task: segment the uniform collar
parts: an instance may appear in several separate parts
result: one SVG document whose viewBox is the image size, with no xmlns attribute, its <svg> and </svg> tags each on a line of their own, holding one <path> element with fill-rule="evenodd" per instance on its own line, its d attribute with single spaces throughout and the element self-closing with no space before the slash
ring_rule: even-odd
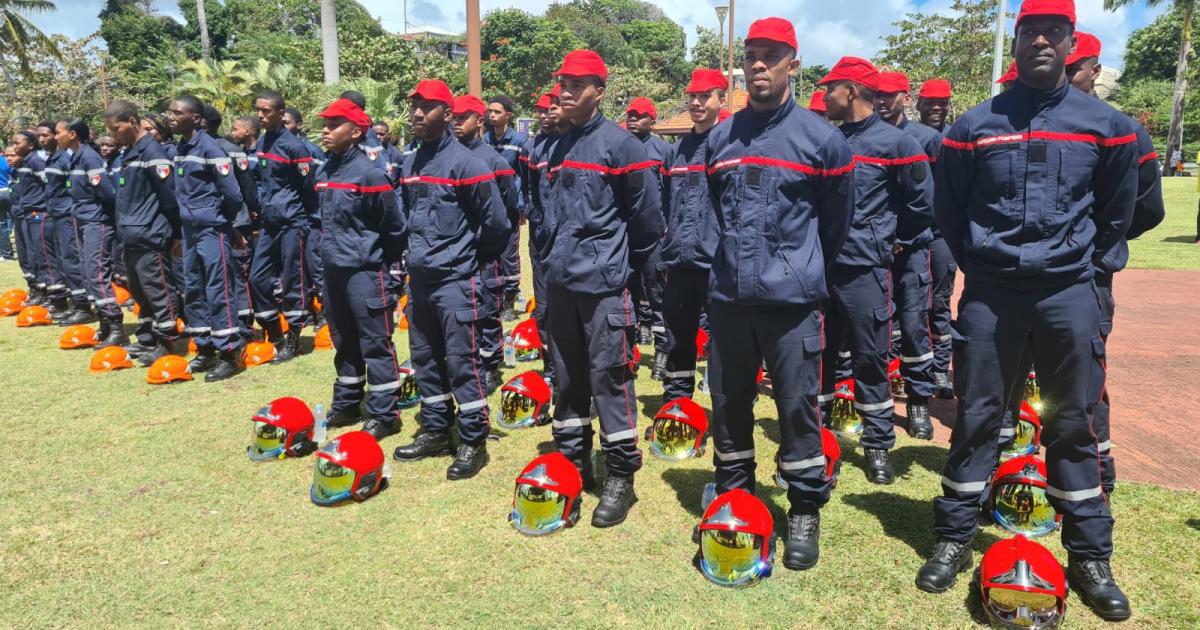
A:
<svg viewBox="0 0 1200 630">
<path fill-rule="evenodd" d="M 452 142 L 459 142 L 452 134 L 447 132 L 442 137 L 439 141 L 435 143 L 423 141 L 422 140 L 417 150 L 423 153 L 434 153 L 442 151 L 445 148 Z"/>
<path fill-rule="evenodd" d="M 199 130 L 189 139 L 181 139 L 181 141 L 177 143 L 177 149 L 190 148 L 197 146 L 200 142 L 202 136 L 206 135 L 205 131 Z"/>
<path fill-rule="evenodd" d="M 1064 80 L 1062 84 L 1053 89 L 1045 91 L 1033 89 L 1018 80 L 1010 90 L 1014 95 L 1032 104 L 1035 109 L 1044 109 L 1058 104 L 1065 98 L 1071 89 L 1069 81 Z"/>
<path fill-rule="evenodd" d="M 784 103 L 775 109 L 763 112 L 759 112 L 748 106 L 743 111 L 757 124 L 766 127 L 770 127 L 776 125 L 795 109 L 795 100 L 789 96 Z"/>
<path fill-rule="evenodd" d="M 473 150 L 483 145 L 484 144 L 483 140 L 476 136 L 469 141 L 462 144 L 467 148 Z"/>
<path fill-rule="evenodd" d="M 155 141 L 151 135 L 147 133 L 132 146 L 128 151 L 128 155 L 140 154 L 145 151 L 148 146 Z"/>
<path fill-rule="evenodd" d="M 510 124 L 506 129 L 504 134 L 499 137 L 495 136 L 493 130 L 489 128 L 486 133 L 487 137 L 489 140 L 489 144 L 496 144 L 503 143 L 507 144 L 511 143 L 511 139 L 515 136 L 514 130 Z"/>
<path fill-rule="evenodd" d="M 869 128 L 881 120 L 877 113 L 873 113 L 865 119 L 851 123 L 843 123 L 840 128 L 844 135 L 849 136 L 855 135 Z"/>
<path fill-rule="evenodd" d="M 909 126 L 909 120 L 906 115 L 902 115 L 900 121 L 896 126 L 900 129 L 904 129 Z"/>
<path fill-rule="evenodd" d="M 573 131 L 580 134 L 584 134 L 592 131 L 606 120 L 600 111 L 597 110 L 596 114 L 582 125 L 578 127 L 571 126 Z"/>
</svg>

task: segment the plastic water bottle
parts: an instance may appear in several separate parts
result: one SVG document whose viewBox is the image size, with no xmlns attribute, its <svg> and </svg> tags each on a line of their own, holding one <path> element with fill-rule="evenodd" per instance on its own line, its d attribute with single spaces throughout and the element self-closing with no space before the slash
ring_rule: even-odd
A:
<svg viewBox="0 0 1200 630">
<path fill-rule="evenodd" d="M 503 349 L 503 363 L 505 367 L 512 368 L 517 366 L 515 350 L 511 333 L 505 335 Z"/>
<path fill-rule="evenodd" d="M 382 475 L 384 479 L 390 480 L 393 474 L 391 465 L 389 460 L 385 458 L 382 468 Z"/>
<path fill-rule="evenodd" d="M 319 447 L 325 445 L 327 434 L 327 422 L 325 409 L 323 403 L 317 403 L 314 410 L 314 424 L 315 426 L 313 440 Z"/>
<path fill-rule="evenodd" d="M 701 501 L 701 512 L 706 511 L 709 505 L 714 501 L 717 496 L 716 486 L 715 482 L 709 482 L 705 484 L 702 494 Z"/>
</svg>

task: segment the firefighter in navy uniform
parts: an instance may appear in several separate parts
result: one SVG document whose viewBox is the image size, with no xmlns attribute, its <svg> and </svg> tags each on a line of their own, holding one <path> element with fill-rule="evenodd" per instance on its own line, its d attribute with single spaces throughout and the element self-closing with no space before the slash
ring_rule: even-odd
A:
<svg viewBox="0 0 1200 630">
<path fill-rule="evenodd" d="M 454 481 L 474 477 L 489 461 L 485 443 L 490 430 L 485 371 L 479 356 L 479 328 L 483 301 L 495 298 L 485 287 L 480 269 L 496 261 L 504 250 L 511 227 L 491 169 L 450 134 L 453 94 L 442 80 L 420 81 L 409 96 L 412 104 L 412 131 L 422 144 L 404 161 L 400 188 L 410 231 L 407 265 L 410 277 L 408 312 L 410 350 L 422 399 L 419 415 L 422 430 L 411 444 L 395 449 L 395 459 L 409 461 L 451 453 L 450 431 L 457 414 L 458 446 L 446 477 Z"/>
<path fill-rule="evenodd" d="M 533 317 L 537 324 L 540 339 L 547 350 L 543 358 L 543 377 L 554 392 L 554 346 L 548 327 L 546 276 L 545 264 L 541 257 L 541 252 L 548 251 L 545 240 L 545 223 L 546 195 L 549 191 L 547 175 L 549 151 L 565 129 L 565 121 L 561 121 L 558 94 L 561 88 L 556 84 L 550 92 L 542 95 L 538 102 L 539 113 L 544 108 L 539 120 L 539 133 L 533 137 L 523 164 L 523 174 L 525 185 L 522 190 L 528 193 L 525 209 L 525 215 L 529 227 L 528 248 L 530 255 L 534 297 Z"/>
<path fill-rule="evenodd" d="M 325 120 L 321 141 L 329 151 L 327 161 L 314 176 L 321 212 L 321 250 L 326 274 L 323 300 L 335 349 L 334 363 L 337 372 L 329 421 L 331 427 L 349 426 L 363 419 L 364 384 L 367 388 L 364 429 L 379 440 L 400 430 L 400 417 L 396 407 L 400 383 L 399 368 L 392 339 L 393 325 L 386 289 L 387 266 L 400 258 L 405 246 L 405 218 L 399 208 L 394 189 L 382 171 L 374 166 L 359 147 L 369 125 L 369 117 L 349 99 L 338 99 L 319 115 Z"/>
<path fill-rule="evenodd" d="M 455 97 L 452 110 L 453 122 L 453 132 L 456 138 L 477 157 L 481 159 L 495 176 L 496 184 L 507 212 L 509 223 L 513 230 L 518 229 L 520 217 L 518 207 L 519 190 L 515 183 L 516 173 L 496 150 L 486 144 L 480 137 L 482 122 L 486 114 L 486 107 L 480 98 L 469 95 Z M 505 298 L 505 285 L 501 261 L 493 261 L 481 266 L 480 272 L 487 294 L 486 299 L 480 299 L 480 316 L 478 322 L 480 336 L 479 355 L 486 372 L 486 389 L 488 396 L 502 385 L 501 366 L 502 361 L 503 331 L 500 317 Z"/>
<path fill-rule="evenodd" d="M 233 260 L 233 243 L 238 238 L 231 224 L 243 206 L 243 198 L 233 161 L 204 130 L 204 104 L 192 94 L 181 94 L 171 102 L 168 110 L 173 132 L 180 138 L 175 158 L 176 196 L 180 210 L 183 238 L 185 311 L 187 315 L 187 332 L 196 341 L 197 355 L 188 365 L 192 373 L 206 372 L 205 382 L 215 382 L 229 378 L 239 372 L 244 333 L 238 314 L 237 296 L 242 290 L 240 275 Z"/>
<path fill-rule="evenodd" d="M 255 318 L 266 331 L 268 340 L 277 345 L 277 351 L 273 364 L 288 361 L 298 353 L 300 332 L 308 323 L 309 296 L 305 257 L 309 222 L 314 200 L 309 176 L 314 164 L 311 150 L 283 125 L 285 105 L 283 97 L 275 92 L 265 91 L 257 98 L 255 107 L 264 132 L 254 147 L 259 161 L 258 196 L 261 213 L 261 227 L 252 257 L 250 283 Z M 282 311 L 290 327 L 286 334 L 282 332 L 274 295 L 274 283 L 277 277 L 282 289 Z"/>
<path fill-rule="evenodd" d="M 717 242 L 717 218 L 707 189 L 705 144 L 724 104 L 728 83 L 721 70 L 695 69 L 684 91 L 686 105 L 694 127 L 678 143 L 668 148 L 661 167 L 664 178 L 662 204 L 667 228 L 661 246 L 664 285 L 662 301 L 662 312 L 667 334 L 663 381 L 664 385 L 663 403 L 682 397 L 691 398 L 694 393 L 697 355 L 696 340 L 701 318 L 708 301 L 709 275 Z"/>
<path fill-rule="evenodd" d="M 41 174 L 45 164 L 37 154 L 36 149 L 38 143 L 36 135 L 28 131 L 19 131 L 10 138 L 9 146 L 13 151 L 17 160 L 11 176 L 12 204 L 10 211 L 19 264 L 28 288 L 26 305 L 41 305 L 45 303 L 45 285 L 41 273 L 41 250 L 39 244 L 39 237 L 41 216 L 44 212 L 44 183 Z"/>
<path fill-rule="evenodd" d="M 321 235 L 320 210 L 315 203 L 306 203 L 304 208 L 308 211 L 304 258 L 305 279 L 307 290 L 304 306 L 309 310 L 316 329 L 322 325 L 322 314 L 317 313 L 312 298 L 323 294 L 323 265 L 320 244 Z M 309 171 L 309 178 L 313 177 L 313 172 L 323 164 L 325 159 L 325 151 L 308 139 L 303 130 L 303 118 L 299 110 L 293 107 L 285 107 L 283 121 L 285 128 L 298 138 L 312 158 L 312 166 Z M 374 161 L 378 155 L 378 148 L 368 149 L 364 146 L 364 150 L 368 151 L 368 156 Z M 312 181 L 306 181 L 305 190 L 311 186 Z"/>
<path fill-rule="evenodd" d="M 136 355 L 142 365 L 148 366 L 161 357 L 171 353 L 173 343 L 178 337 L 177 321 L 183 314 L 171 266 L 172 249 L 177 249 L 181 235 L 179 209 L 175 196 L 172 164 L 161 145 L 141 125 L 141 119 L 135 104 L 118 100 L 105 109 L 104 118 L 108 130 L 118 143 L 128 148 L 122 158 L 117 182 L 116 201 L 116 224 L 122 243 L 131 293 L 140 311 L 138 343 L 130 348 L 130 355 Z"/>
<path fill-rule="evenodd" d="M 1075 44 L 1075 7 L 1071 0 L 1025 0 L 1018 15 L 1013 49 L 1018 76 L 1015 86 L 959 117 L 946 137 L 938 165 L 936 214 L 939 226 L 966 279 L 956 321 L 955 382 L 960 404 L 942 480 L 943 496 L 934 500 L 936 545 L 916 577 L 917 587 L 930 592 L 944 592 L 972 562 L 971 546 L 984 490 L 997 463 L 997 443 L 1007 400 L 1024 378 L 1018 371 L 1022 351 L 1031 348 L 1043 397 L 1053 403 L 1044 409 L 1041 438 L 1047 469 L 1046 495 L 1062 520 L 1062 542 L 1068 553 L 1067 578 L 1082 600 L 1105 620 L 1125 620 L 1131 615 L 1129 601 L 1114 581 L 1110 565 L 1113 521 L 1102 483 L 1094 415 L 1105 386 L 1105 345 L 1102 335 L 1102 296 L 1095 284 L 1095 273 L 1113 274 L 1126 263 L 1125 234 L 1131 222 L 1138 188 L 1138 137 L 1128 116 L 1069 85 L 1063 68 Z"/>
<path fill-rule="evenodd" d="M 241 229 L 251 224 L 250 213 L 258 214 L 257 191 L 253 168 L 250 159 L 243 147 L 220 134 L 223 119 L 220 113 L 209 104 L 204 104 L 204 130 L 230 159 L 233 167 L 233 173 L 244 201 L 230 224 L 233 228 L 231 265 L 238 277 L 238 284 L 241 288 L 233 298 L 237 307 L 237 313 L 244 336 L 251 338 L 253 331 L 253 317 L 252 302 L 246 280 L 246 260 L 249 246 Z"/>
<path fill-rule="evenodd" d="M 484 142 L 498 152 L 514 172 L 519 168 L 521 151 L 527 136 L 517 131 L 511 126 L 515 113 L 515 106 L 511 98 L 503 94 L 497 94 L 487 102 L 487 127 L 484 133 Z M 504 297 L 501 315 L 505 321 L 515 321 L 518 317 L 515 304 L 520 288 L 519 226 L 515 222 L 500 263 L 504 284 Z M 518 207 L 518 214 L 524 213 L 523 205 Z M 518 190 L 518 203 L 521 204 L 521 196 Z M 513 183 L 519 187 L 521 182 L 517 180 Z"/>
<path fill-rule="evenodd" d="M 59 145 L 54 122 L 42 122 L 36 128 L 42 148 L 49 154 L 46 160 L 44 174 L 46 197 L 46 216 L 43 225 L 46 262 L 52 266 L 55 281 L 48 286 L 51 307 L 50 311 L 56 323 L 65 326 L 88 323 L 95 321 L 83 282 L 80 258 L 81 245 L 78 226 L 73 210 L 74 203 L 68 185 L 71 156 L 64 146 Z"/>
<path fill-rule="evenodd" d="M 867 460 L 867 477 L 872 483 L 889 484 L 896 480 L 888 452 L 894 446 L 893 404 L 887 372 L 888 354 L 891 341 L 892 293 L 891 267 L 894 255 L 904 253 L 932 223 L 933 182 L 928 156 L 912 136 L 883 121 L 874 109 L 880 74 L 867 60 L 845 56 L 819 84 L 827 86 L 826 102 L 830 119 L 843 121 L 840 127 L 854 154 L 855 208 L 849 234 L 829 271 L 830 301 L 826 308 L 826 342 L 821 400 L 823 410 L 829 412 L 834 398 L 835 368 L 843 342 L 851 353 L 855 388 L 855 407 L 865 421 L 861 441 Z M 928 423 L 927 408 L 923 420 Z"/>
<path fill-rule="evenodd" d="M 792 570 L 811 569 L 819 559 L 820 510 L 830 497 L 830 480 L 826 477 L 818 405 L 823 341 L 821 303 L 828 295 L 825 269 L 844 243 L 854 206 L 853 163 L 849 147 L 838 130 L 794 101 L 789 81 L 799 68 L 794 27 L 789 21 L 771 16 L 754 22 L 748 30 L 743 68 L 749 80 L 749 105 L 710 131 L 705 148 L 709 191 L 717 216 L 718 240 L 711 269 L 709 315 L 710 332 L 709 382 L 713 403 L 712 425 L 716 489 L 719 494 L 738 488 L 755 491 L 754 402 L 757 391 L 756 374 L 764 361 L 773 381 L 781 434 L 777 465 L 787 488 L 789 504 L 783 565 Z"/>
<path fill-rule="evenodd" d="M 933 428 L 929 415 L 928 400 L 935 394 L 934 361 L 930 321 L 933 298 L 933 275 L 930 246 L 937 235 L 931 226 L 909 242 L 902 243 L 902 250 L 896 253 L 892 266 L 893 296 L 900 333 L 899 353 L 901 372 L 905 385 L 909 435 L 917 439 L 932 440 Z M 909 98 L 910 84 L 908 77 L 900 72 L 880 72 L 880 88 L 876 94 L 875 108 L 881 119 L 911 135 L 925 152 L 931 165 L 935 164 L 941 147 L 942 135 L 934 129 L 908 119 L 904 112 Z"/>
<path fill-rule="evenodd" d="M 595 487 L 590 455 L 592 445 L 591 408 L 593 400 L 600 419 L 600 436 L 608 472 L 601 498 L 592 515 L 593 527 L 607 527 L 622 524 L 636 499 L 632 482 L 643 461 L 637 442 L 637 408 L 633 364 L 635 318 L 627 288 L 632 271 L 641 268 L 657 246 L 663 227 L 659 190 L 659 163 L 649 158 L 641 142 L 604 117 L 600 111 L 608 70 L 598 54 L 587 49 L 570 52 L 555 74 L 560 87 L 561 119 L 569 123 L 569 129 L 556 141 L 548 155 L 544 216 L 545 250 L 540 253 L 546 275 L 550 335 L 555 346 L 555 374 L 558 397 L 551 428 L 557 447 L 580 469 L 586 487 Z"/>
<path fill-rule="evenodd" d="M 635 270 L 630 285 L 631 296 L 636 306 L 638 325 L 638 343 L 645 345 L 653 343 L 655 350 L 655 359 L 652 377 L 656 380 L 662 380 L 667 361 L 667 333 L 663 315 L 663 286 L 661 250 L 656 248 L 641 268 Z M 664 158 L 671 148 L 669 144 L 651 133 L 657 118 L 657 111 L 652 101 L 644 97 L 633 98 L 625 112 L 626 129 L 642 143 L 650 159 L 657 162 L 654 168 L 660 168 Z M 660 180 L 660 198 L 662 189 Z"/>
</svg>

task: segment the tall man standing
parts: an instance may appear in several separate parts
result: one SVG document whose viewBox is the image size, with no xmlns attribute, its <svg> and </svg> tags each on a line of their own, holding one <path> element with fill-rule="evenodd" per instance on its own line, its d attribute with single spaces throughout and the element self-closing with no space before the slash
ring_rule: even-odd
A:
<svg viewBox="0 0 1200 630">
<path fill-rule="evenodd" d="M 487 129 L 484 135 L 484 141 L 502 156 L 514 172 L 519 168 L 522 149 L 527 137 L 511 127 L 515 114 L 515 107 L 511 98 L 502 93 L 492 97 L 487 106 Z M 515 223 L 500 261 L 501 271 L 504 284 L 504 299 L 501 316 L 506 321 L 513 321 L 517 319 L 515 304 L 520 288 L 519 228 Z M 518 212 L 523 212 L 523 208 L 518 207 Z M 520 181 L 515 181 L 516 186 L 520 185 Z M 518 194 L 518 203 L 522 202 Z"/>
<path fill-rule="evenodd" d="M 662 261 L 660 249 L 655 249 L 642 267 L 635 270 L 630 289 L 636 307 L 638 326 L 638 343 L 644 345 L 653 343 L 655 348 L 654 379 L 661 380 L 665 371 L 667 359 L 667 334 L 663 316 L 663 279 L 659 268 Z M 656 106 L 647 97 L 633 98 L 625 112 L 626 128 L 643 144 L 651 161 L 658 162 L 653 168 L 659 168 L 671 145 L 651 133 L 657 118 Z"/>
</svg>

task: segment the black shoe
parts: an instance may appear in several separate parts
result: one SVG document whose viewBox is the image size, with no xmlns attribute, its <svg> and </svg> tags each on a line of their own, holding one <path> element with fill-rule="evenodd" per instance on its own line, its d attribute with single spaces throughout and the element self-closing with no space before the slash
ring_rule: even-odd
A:
<svg viewBox="0 0 1200 630">
<path fill-rule="evenodd" d="M 783 564 L 787 568 L 793 570 L 804 570 L 812 568 L 817 562 L 819 558 L 819 547 L 820 515 L 818 510 L 813 509 L 794 514 L 789 513 L 787 523 L 787 534 Z"/>
<path fill-rule="evenodd" d="M 592 513 L 592 526 L 599 528 L 611 527 L 621 524 L 626 520 L 629 510 L 638 499 L 633 488 L 633 478 L 610 474 L 604 481 L 604 488 L 599 503 Z"/>
<path fill-rule="evenodd" d="M 401 428 L 401 421 L 398 419 L 373 418 L 366 421 L 362 430 L 373 436 L 377 442 L 400 432 Z"/>
<path fill-rule="evenodd" d="M 399 461 L 417 461 L 427 457 L 448 455 L 452 454 L 449 434 L 440 432 L 427 432 L 423 431 L 417 435 L 413 442 L 407 445 L 396 448 L 393 454 L 395 459 Z"/>
<path fill-rule="evenodd" d="M 265 334 L 265 341 L 275 344 L 278 348 L 283 339 L 282 325 L 278 317 L 272 321 L 261 324 Z"/>
<path fill-rule="evenodd" d="M 35 288 L 30 288 L 27 293 L 27 297 L 24 303 L 24 306 L 44 306 L 46 303 L 45 291 L 43 289 Z"/>
<path fill-rule="evenodd" d="M 476 445 L 460 444 L 453 461 L 448 468 L 446 475 L 448 480 L 459 480 L 468 479 L 477 475 L 480 471 L 490 460 L 485 444 Z"/>
<path fill-rule="evenodd" d="M 156 347 L 154 344 L 148 345 L 143 344 L 139 341 L 137 341 L 132 344 L 128 345 L 126 349 L 131 358 L 136 358 L 140 356 L 154 351 Z"/>
<path fill-rule="evenodd" d="M 142 354 L 137 357 L 137 361 L 144 367 L 149 367 L 156 361 L 161 358 L 170 354 L 170 348 L 163 344 L 161 344 L 156 346 L 148 352 Z"/>
<path fill-rule="evenodd" d="M 584 454 L 582 459 L 573 462 L 580 473 L 582 481 L 582 489 L 586 492 L 593 492 L 596 488 L 596 481 L 590 452 Z"/>
<path fill-rule="evenodd" d="M 948 374 L 943 372 L 935 372 L 933 376 L 935 385 L 934 392 L 934 396 L 940 399 L 950 400 L 954 398 L 954 391 Z"/>
<path fill-rule="evenodd" d="M 919 570 L 916 579 L 916 586 L 921 590 L 932 593 L 942 593 L 949 589 L 955 584 L 957 575 L 966 571 L 972 566 L 973 559 L 970 542 L 956 542 L 940 538 L 935 545 L 934 551 Z"/>
<path fill-rule="evenodd" d="M 908 419 L 908 424 L 907 431 L 910 437 L 922 440 L 931 440 L 933 437 L 933 427 L 930 418 L 927 401 L 922 401 L 911 399 L 906 403 Z"/>
<path fill-rule="evenodd" d="M 67 314 L 60 324 L 62 326 L 70 326 L 88 324 L 96 322 L 98 319 L 90 307 L 81 307 L 77 306 Z"/>
<path fill-rule="evenodd" d="M 638 345 L 649 345 L 653 344 L 654 340 L 651 328 L 649 325 L 639 325 L 638 330 Z"/>
<path fill-rule="evenodd" d="M 216 365 L 219 361 L 215 348 L 204 348 L 198 350 L 198 354 L 188 364 L 189 370 L 194 374 L 204 372 L 216 367 Z"/>
<path fill-rule="evenodd" d="M 216 382 L 227 379 L 239 373 L 242 369 L 240 362 L 240 352 L 236 350 L 230 351 L 222 352 L 216 362 L 205 375 L 204 382 Z"/>
<path fill-rule="evenodd" d="M 652 379 L 656 381 L 663 381 L 665 377 L 668 355 L 664 353 L 660 353 L 656 352 L 652 374 Z"/>
<path fill-rule="evenodd" d="M 888 450 L 884 449 L 865 449 L 865 453 L 867 461 L 867 477 L 870 482 L 882 485 L 891 485 L 895 480 L 895 476 L 894 471 L 890 463 Z"/>
<path fill-rule="evenodd" d="M 1068 585 L 1079 594 L 1082 600 L 1098 616 L 1107 621 L 1124 621 L 1131 617 L 1131 609 L 1128 599 L 1115 582 L 1109 562 L 1105 560 L 1085 560 L 1069 556 L 1067 570 Z"/>
<path fill-rule="evenodd" d="M 327 415 L 326 424 L 328 428 L 339 428 L 351 426 L 357 424 L 363 420 L 360 409 L 356 404 L 354 406 L 333 410 Z"/>
<path fill-rule="evenodd" d="M 503 377 L 499 368 L 495 368 L 495 369 L 488 371 L 485 375 L 486 396 L 490 396 L 503 385 L 502 381 Z"/>
<path fill-rule="evenodd" d="M 520 315 L 517 311 L 515 305 L 516 299 L 516 295 L 505 295 L 503 298 L 501 316 L 502 321 L 509 322 L 516 321 Z"/>
<path fill-rule="evenodd" d="M 299 341 L 300 329 L 297 327 L 291 327 L 287 333 L 284 333 L 282 340 L 276 346 L 277 349 L 275 357 L 269 362 L 277 364 L 288 361 L 295 357 L 299 352 Z"/>
</svg>

